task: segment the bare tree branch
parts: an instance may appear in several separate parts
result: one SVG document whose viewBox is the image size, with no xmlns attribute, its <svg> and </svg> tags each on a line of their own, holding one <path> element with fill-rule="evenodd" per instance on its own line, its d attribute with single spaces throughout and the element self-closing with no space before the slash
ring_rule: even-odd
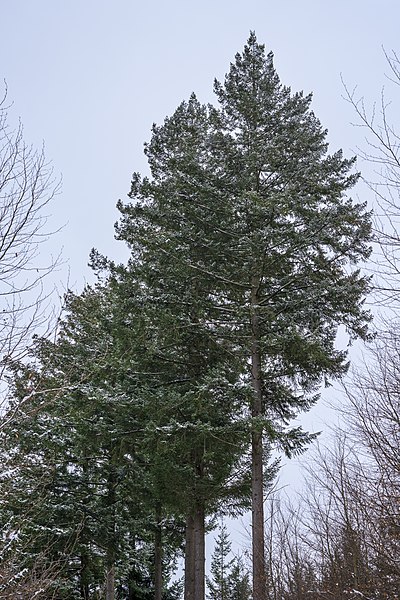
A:
<svg viewBox="0 0 400 600">
<path fill-rule="evenodd" d="M 55 178 L 52 166 L 46 159 L 43 147 L 38 151 L 26 144 L 23 138 L 23 128 L 20 122 L 14 130 L 9 124 L 7 98 L 7 87 L 0 103 L 0 391 L 5 389 L 5 373 L 10 359 L 17 360 L 22 358 L 33 333 L 46 324 L 49 318 L 49 299 L 52 291 L 46 291 L 45 282 L 46 278 L 56 268 L 60 261 L 60 256 L 42 258 L 39 247 L 55 232 L 47 231 L 47 207 L 60 190 L 60 181 Z"/>
</svg>

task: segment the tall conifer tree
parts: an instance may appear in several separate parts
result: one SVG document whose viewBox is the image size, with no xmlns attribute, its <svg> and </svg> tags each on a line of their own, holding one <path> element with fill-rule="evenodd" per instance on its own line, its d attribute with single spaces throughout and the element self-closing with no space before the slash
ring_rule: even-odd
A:
<svg viewBox="0 0 400 600">
<path fill-rule="evenodd" d="M 68 295 L 66 311 L 56 342 L 38 338 L 32 350 L 32 364 L 14 364 L 13 389 L 17 410 L 12 402 L 9 414 L 13 417 L 2 431 L 1 441 L 8 473 L 18 473 L 18 477 L 1 476 L 0 521 L 6 534 L 12 539 L 8 552 L 12 566 L 17 571 L 26 571 L 37 578 L 46 576 L 46 586 L 60 598 L 90 598 L 104 588 L 106 600 L 115 599 L 117 589 L 131 595 L 140 586 L 141 598 L 160 597 L 168 592 L 165 578 L 181 542 L 181 528 L 165 510 L 160 518 L 156 511 L 161 500 L 156 484 L 153 436 L 148 430 L 149 414 L 155 412 L 155 406 L 145 404 L 148 398 L 140 389 L 140 379 L 130 371 L 138 368 L 138 355 L 141 351 L 139 338 L 132 340 L 133 330 L 140 339 L 140 319 L 126 318 L 126 298 L 117 294 L 111 283 L 86 289 L 80 296 Z M 158 560 L 159 578 L 154 577 L 155 539 L 158 535 L 158 549 L 163 542 L 164 560 Z M 18 581 L 1 581 L 0 594 L 10 589 L 19 592 Z M 2 542 L 1 552 L 8 545 Z"/>
<path fill-rule="evenodd" d="M 210 373 L 231 391 L 222 397 L 234 399 L 232 392 L 240 386 L 243 402 L 235 404 L 227 422 L 242 419 L 248 409 L 251 422 L 252 468 L 253 600 L 264 599 L 265 589 L 263 493 L 265 489 L 263 452 L 272 443 L 281 444 L 287 452 L 300 451 L 311 438 L 299 429 L 288 429 L 290 419 L 316 401 L 318 387 L 324 378 L 341 376 L 347 369 L 346 353 L 334 348 L 338 326 L 343 325 L 351 337 L 365 337 L 369 315 L 363 309 L 363 299 L 369 284 L 354 265 L 369 257 L 370 221 L 364 205 L 355 203 L 345 195 L 357 181 L 353 159 L 344 159 L 341 150 L 329 156 L 325 131 L 310 108 L 311 98 L 281 85 L 273 65 L 273 54 L 267 54 L 252 32 L 242 54 L 237 54 L 223 83 L 214 83 L 219 107 L 202 106 L 194 95 L 160 126 L 154 126 L 152 138 L 146 148 L 151 174 L 150 178 L 132 177 L 131 204 L 119 204 L 121 216 L 116 235 L 129 244 L 132 254 L 127 270 L 140 281 L 153 317 L 148 322 L 160 343 L 157 355 L 174 371 L 174 382 L 197 384 Z M 186 594 L 186 600 L 204 597 L 203 572 Z"/>
<path fill-rule="evenodd" d="M 249 574 L 243 564 L 242 558 L 231 554 L 231 546 L 230 537 L 226 525 L 222 522 L 218 535 L 216 539 L 213 553 L 211 558 L 210 577 L 207 577 L 208 594 L 207 596 L 208 600 L 250 600 L 251 594 L 251 589 L 249 583 Z"/>
</svg>

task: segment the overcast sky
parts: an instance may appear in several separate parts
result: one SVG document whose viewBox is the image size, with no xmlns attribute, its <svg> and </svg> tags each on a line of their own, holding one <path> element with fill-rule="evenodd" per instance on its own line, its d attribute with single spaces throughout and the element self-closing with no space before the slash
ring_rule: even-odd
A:
<svg viewBox="0 0 400 600">
<path fill-rule="evenodd" d="M 275 64 L 282 81 L 294 89 L 314 93 L 314 111 L 328 130 L 332 151 L 341 146 L 348 155 L 359 144 L 360 132 L 349 124 L 354 115 L 342 97 L 341 73 L 350 87 L 358 85 L 361 94 L 372 101 L 378 99 L 384 80 L 385 63 L 382 48 L 396 49 L 400 9 L 397 0 L 336 0 L 332 2 L 321 0 L 250 0 L 246 1 L 222 0 L 195 2 L 188 0 L 151 0 L 147 2 L 131 0 L 3 0 L 1 14 L 0 57 L 0 76 L 8 82 L 9 98 L 14 102 L 12 115 L 22 118 L 26 140 L 40 146 L 44 139 L 47 155 L 63 178 L 63 191 L 51 208 L 54 226 L 67 225 L 52 242 L 53 247 L 61 246 L 70 266 L 71 282 L 79 286 L 91 276 L 87 266 L 88 253 L 92 247 L 118 259 L 125 257 L 123 246 L 113 241 L 113 225 L 118 217 L 114 204 L 129 191 L 131 174 L 135 170 L 144 171 L 143 141 L 148 141 L 151 123 L 160 122 L 194 91 L 201 101 L 214 101 L 212 87 L 214 77 L 223 78 L 236 52 L 241 51 L 250 31 L 255 30 L 260 41 L 275 53 Z"/>
<path fill-rule="evenodd" d="M 51 207 L 53 229 L 65 224 L 64 230 L 51 240 L 48 251 L 63 247 L 64 258 L 69 261 L 71 283 L 80 290 L 84 281 L 92 279 L 87 263 L 90 249 L 95 247 L 108 256 L 121 260 L 126 256 L 124 248 L 113 240 L 113 225 L 118 217 L 115 205 L 118 198 L 126 198 L 132 172 L 146 170 L 143 148 L 153 122 L 161 123 L 193 90 L 201 101 L 213 101 L 212 88 L 214 77 L 223 78 L 236 52 L 241 51 L 250 31 L 255 30 L 259 40 L 275 53 L 275 65 L 282 82 L 296 90 L 314 93 L 314 111 L 328 130 L 332 151 L 341 147 L 348 156 L 363 142 L 363 132 L 349 124 L 355 119 L 351 107 L 343 99 L 342 76 L 350 88 L 357 85 L 359 96 L 364 95 L 370 104 L 379 99 L 383 84 L 390 89 L 382 47 L 400 51 L 398 39 L 400 4 L 397 0 L 260 0 L 201 0 L 147 0 L 1 0 L 0 77 L 6 79 L 13 118 L 20 117 L 24 125 L 26 141 L 38 146 L 45 142 L 46 154 L 63 178 L 63 190 Z M 362 199 L 368 195 L 362 185 L 355 193 Z"/>
</svg>

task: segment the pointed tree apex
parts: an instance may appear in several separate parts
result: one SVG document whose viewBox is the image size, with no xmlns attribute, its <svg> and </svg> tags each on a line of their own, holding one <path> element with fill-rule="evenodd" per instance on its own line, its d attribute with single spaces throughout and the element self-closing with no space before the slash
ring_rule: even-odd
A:
<svg viewBox="0 0 400 600">
<path fill-rule="evenodd" d="M 248 44 L 251 45 L 256 44 L 257 42 L 257 37 L 255 31 L 256 30 L 250 30 L 250 34 L 248 40 Z"/>
</svg>

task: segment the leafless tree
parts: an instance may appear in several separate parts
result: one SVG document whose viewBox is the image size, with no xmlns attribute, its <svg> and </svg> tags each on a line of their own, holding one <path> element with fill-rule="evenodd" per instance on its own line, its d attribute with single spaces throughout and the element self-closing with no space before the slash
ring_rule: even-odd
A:
<svg viewBox="0 0 400 600">
<path fill-rule="evenodd" d="M 338 408 L 342 416 L 341 426 L 335 430 L 333 442 L 326 447 L 317 448 L 307 470 L 307 487 L 297 508 L 275 500 L 270 513 L 271 542 L 268 546 L 270 578 L 274 586 L 269 595 L 271 599 L 313 600 L 354 598 L 395 600 L 400 597 L 400 397 L 400 337 L 397 327 L 393 326 L 392 330 L 378 337 L 365 360 L 365 365 L 356 373 L 346 388 L 347 399 Z"/>
<path fill-rule="evenodd" d="M 44 261 L 39 252 L 41 244 L 47 240 L 50 234 L 47 228 L 47 219 L 46 210 L 50 202 L 59 191 L 61 182 L 55 179 L 53 169 L 46 159 L 43 148 L 38 151 L 25 143 L 21 122 L 14 129 L 10 124 L 6 89 L 0 104 L 0 389 L 4 389 L 4 377 L 8 361 L 20 359 L 25 351 L 27 343 L 34 332 L 47 321 L 46 309 L 49 292 L 45 290 L 44 280 L 55 268 L 59 258 L 46 257 Z"/>
<path fill-rule="evenodd" d="M 367 600 L 396 600 L 399 588 L 398 558 L 399 554 L 398 515 L 394 510 L 393 502 L 387 500 L 380 490 L 379 477 L 349 455 L 351 447 L 346 439 L 342 437 L 337 442 L 336 447 L 322 451 L 313 463 L 308 479 L 308 489 L 296 507 L 284 500 L 276 500 L 269 515 L 270 544 L 267 544 L 267 566 L 269 577 L 269 588 L 265 597 L 270 600 L 342 600 L 346 598 L 363 598 Z"/>
<path fill-rule="evenodd" d="M 3 600 L 25 600 L 29 599 L 42 600 L 56 600 L 58 596 L 57 588 L 55 583 L 63 566 L 62 562 L 44 565 L 46 556 L 44 549 L 43 556 L 39 556 L 30 569 L 24 569 L 18 568 L 18 564 L 15 564 L 15 557 L 11 557 L 1 562 L 0 571 L 0 598 Z"/>
<path fill-rule="evenodd" d="M 391 578 L 395 579 L 400 587 L 400 514 L 399 510 L 400 502 L 400 337 L 397 324 L 392 321 L 390 331 L 381 332 L 370 352 L 371 357 L 362 371 L 355 374 L 353 383 L 347 391 L 348 405 L 345 416 L 354 441 L 358 444 L 366 458 L 364 495 L 359 501 L 367 508 L 371 528 L 371 537 L 376 560 L 389 570 Z"/>
<path fill-rule="evenodd" d="M 280 493 L 276 493 L 269 498 L 267 511 L 268 535 L 266 542 L 266 568 L 268 576 L 268 588 L 266 594 L 267 600 L 314 600 L 313 594 L 316 589 L 316 575 L 313 555 L 309 547 L 304 534 L 305 528 L 300 515 L 305 508 L 301 505 L 296 506 Z"/>
<path fill-rule="evenodd" d="M 372 170 L 371 175 L 364 175 L 364 180 L 374 193 L 376 200 L 375 213 L 375 238 L 376 244 L 374 278 L 376 295 L 374 300 L 379 300 L 384 306 L 398 309 L 400 305 L 400 133 L 397 124 L 400 87 L 400 60 L 395 50 L 390 53 L 384 51 L 388 69 L 387 80 L 391 90 L 382 89 L 379 102 L 371 104 L 358 94 L 357 88 L 351 89 L 344 83 L 345 97 L 352 106 L 356 117 L 355 125 L 362 128 L 366 134 L 363 146 L 357 149 L 357 154 L 366 167 L 366 172 Z"/>
</svg>

